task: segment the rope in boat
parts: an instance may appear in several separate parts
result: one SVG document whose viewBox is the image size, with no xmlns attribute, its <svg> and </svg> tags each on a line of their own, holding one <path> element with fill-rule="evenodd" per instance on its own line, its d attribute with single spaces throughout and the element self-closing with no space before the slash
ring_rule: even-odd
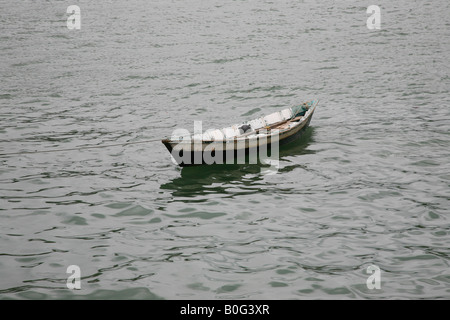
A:
<svg viewBox="0 0 450 320">
<path fill-rule="evenodd" d="M 61 152 L 81 150 L 101 148 L 106 148 L 111 147 L 131 145 L 136 144 L 140 144 L 154 142 L 162 140 L 160 139 L 150 139 L 152 140 L 147 140 L 131 142 L 127 142 L 114 144 L 100 145 L 91 145 L 78 147 L 59 149 L 41 150 L 29 151 L 25 151 L 9 153 L 0 153 L 0 157 L 5 157 L 17 155 L 32 154 L 48 153 L 57 152 Z"/>
</svg>

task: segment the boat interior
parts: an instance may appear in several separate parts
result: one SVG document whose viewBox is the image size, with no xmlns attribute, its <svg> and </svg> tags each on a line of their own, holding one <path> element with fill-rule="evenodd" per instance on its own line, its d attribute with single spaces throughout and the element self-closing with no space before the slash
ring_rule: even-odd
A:
<svg viewBox="0 0 450 320">
<path fill-rule="evenodd" d="M 281 111 L 243 123 L 220 129 L 208 130 L 204 133 L 200 135 L 193 135 L 193 140 L 200 139 L 204 141 L 229 139 L 231 138 L 245 136 L 253 134 L 258 134 L 261 129 L 272 130 L 276 129 L 280 130 L 287 129 L 294 124 L 292 122 L 298 122 L 302 117 L 291 118 L 293 115 L 290 107 Z"/>
</svg>

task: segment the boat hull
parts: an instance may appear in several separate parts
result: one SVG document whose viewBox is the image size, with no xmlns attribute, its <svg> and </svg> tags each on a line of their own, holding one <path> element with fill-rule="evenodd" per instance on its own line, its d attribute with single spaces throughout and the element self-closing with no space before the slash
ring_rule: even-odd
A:
<svg viewBox="0 0 450 320">
<path fill-rule="evenodd" d="M 181 167 L 185 167 L 216 164 L 234 164 L 257 163 L 265 159 L 278 159 L 278 152 L 280 146 L 296 141 L 301 137 L 309 125 L 315 110 L 315 105 L 298 123 L 288 130 L 267 131 L 267 134 L 259 137 L 238 138 L 219 141 L 189 141 L 177 142 L 166 139 L 161 141 L 171 154 L 174 162 Z"/>
</svg>

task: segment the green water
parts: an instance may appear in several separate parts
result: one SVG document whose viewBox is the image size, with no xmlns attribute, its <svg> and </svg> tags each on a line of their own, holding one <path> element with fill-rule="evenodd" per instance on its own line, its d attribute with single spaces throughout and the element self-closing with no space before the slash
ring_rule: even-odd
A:
<svg viewBox="0 0 450 320">
<path fill-rule="evenodd" d="M 78 1 L 82 16 L 81 30 L 67 30 L 67 2 L 1 2 L 0 69 L 0 153 L 70 148 L 167 138 L 177 128 L 193 129 L 194 121 L 203 121 L 204 130 L 237 123 L 315 98 L 321 99 L 308 129 L 299 141 L 280 150 L 280 165 L 276 174 L 265 174 L 263 165 L 248 164 L 180 169 L 173 164 L 162 142 L 66 152 L 27 154 L 0 158 L 0 299 L 396 299 L 446 299 L 450 298 L 449 247 L 450 167 L 449 160 L 449 3 L 441 0 L 432 2 L 381 1 L 382 30 L 367 30 L 367 2 L 309 1 L 151 1 L 134 0 L 109 2 Z M 81 290 L 72 290 L 66 287 L 69 265 L 80 266 Z M 366 283 L 370 264 L 380 267 L 381 289 L 369 289 Z"/>
</svg>

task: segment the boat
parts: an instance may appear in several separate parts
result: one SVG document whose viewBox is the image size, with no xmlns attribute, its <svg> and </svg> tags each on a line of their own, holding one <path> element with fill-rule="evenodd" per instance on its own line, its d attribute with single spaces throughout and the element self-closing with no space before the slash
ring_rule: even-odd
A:
<svg viewBox="0 0 450 320">
<path fill-rule="evenodd" d="M 220 129 L 208 130 L 204 132 L 197 133 L 194 127 L 194 134 L 182 130 L 174 133 L 170 139 L 163 139 L 162 142 L 170 153 L 174 162 L 182 167 L 201 165 L 237 163 L 253 163 L 263 157 L 273 157 L 277 155 L 279 146 L 295 141 L 301 136 L 309 125 L 319 100 L 315 99 L 268 115 Z"/>
</svg>

